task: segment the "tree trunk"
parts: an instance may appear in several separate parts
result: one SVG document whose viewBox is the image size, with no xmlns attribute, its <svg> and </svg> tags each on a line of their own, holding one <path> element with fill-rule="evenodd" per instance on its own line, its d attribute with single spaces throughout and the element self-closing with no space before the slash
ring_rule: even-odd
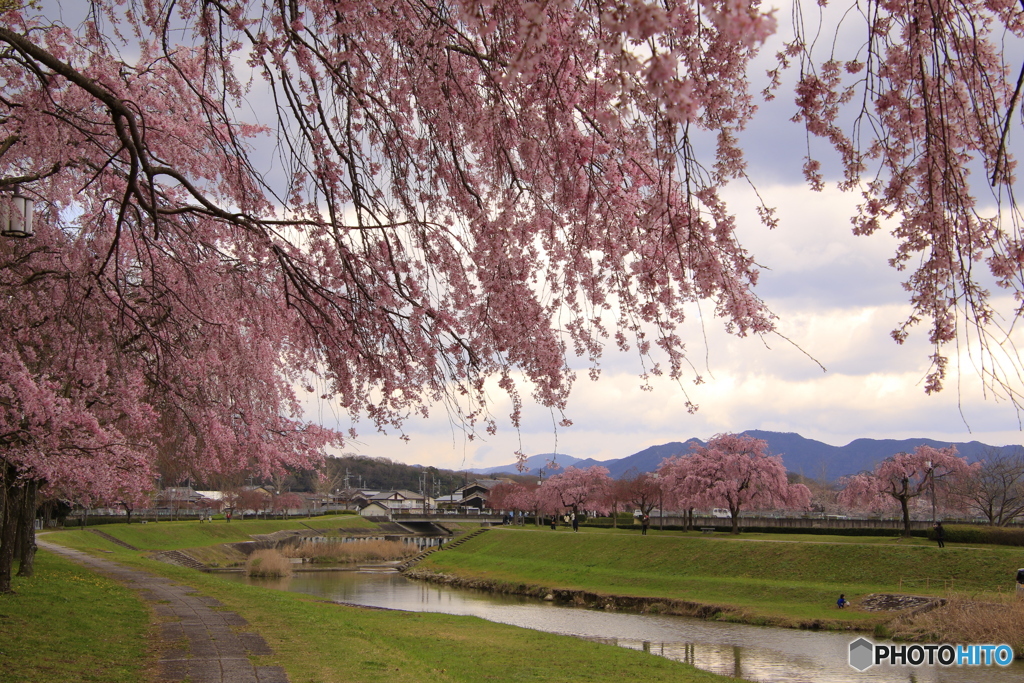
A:
<svg viewBox="0 0 1024 683">
<path fill-rule="evenodd" d="M 16 486 L 16 469 L 5 462 L 2 473 L 3 505 L 0 515 L 2 519 L 0 526 L 0 594 L 14 593 L 11 586 L 13 560 L 17 533 L 18 510 L 21 494 L 20 487 Z"/>
<path fill-rule="evenodd" d="M 34 561 L 37 548 L 35 537 L 35 521 L 37 508 L 36 501 L 36 496 L 39 486 L 39 481 L 34 479 L 27 482 L 23 488 L 23 501 L 22 501 L 18 535 L 19 539 L 18 551 L 20 558 L 18 576 L 29 577 L 33 575 L 34 569 Z"/>
<path fill-rule="evenodd" d="M 732 524 L 731 533 L 737 535 L 739 534 L 738 523 L 738 509 L 734 510 L 730 509 L 731 515 L 731 520 Z"/>
<path fill-rule="evenodd" d="M 51 521 L 53 516 L 52 503 L 51 501 L 48 501 L 43 504 L 43 525 L 44 529 L 50 527 Z"/>
<path fill-rule="evenodd" d="M 901 497 L 900 500 L 904 525 L 904 533 L 903 535 L 906 539 L 911 537 L 910 519 L 908 503 L 908 497 Z"/>
</svg>

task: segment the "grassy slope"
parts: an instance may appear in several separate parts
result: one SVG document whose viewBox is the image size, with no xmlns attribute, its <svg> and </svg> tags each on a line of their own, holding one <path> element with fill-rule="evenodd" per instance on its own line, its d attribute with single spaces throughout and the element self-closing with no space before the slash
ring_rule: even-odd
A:
<svg viewBox="0 0 1024 683">
<path fill-rule="evenodd" d="M 0 682 L 63 683 L 74 681 L 102 683 L 132 683 L 147 679 L 145 668 L 155 662 L 147 653 L 148 645 L 149 613 L 130 590 L 58 556 L 41 551 L 37 556 L 35 576 L 28 578 L 14 578 L 15 595 L 0 595 Z"/>
<path fill-rule="evenodd" d="M 139 524 L 112 524 L 95 527 L 100 531 L 138 548 L 146 550 L 175 550 L 251 540 L 252 535 L 272 533 L 276 531 L 291 529 L 300 529 L 308 531 L 309 527 L 326 530 L 336 529 L 369 530 L 377 528 L 375 523 L 354 515 L 334 515 L 300 520 L 237 520 L 227 523 L 222 520 L 202 524 L 194 520 L 186 521 Z M 91 544 L 96 535 L 89 530 L 70 529 L 60 533 L 60 543 L 75 547 L 73 539 L 77 537 L 89 539 L 85 545 Z"/>
<path fill-rule="evenodd" d="M 534 681 L 540 683 L 637 681 L 644 683 L 720 683 L 727 679 L 682 664 L 639 652 L 489 622 L 470 617 L 367 610 L 324 604 L 309 596 L 244 585 L 147 559 L 144 552 L 126 550 L 88 532 L 75 531 L 49 535 L 46 539 L 90 551 L 102 551 L 104 557 L 176 579 L 214 597 L 247 619 L 267 640 L 276 655 L 260 658 L 262 663 L 283 665 L 294 683 L 333 683 L 340 680 L 356 683 L 419 683 L 426 681 L 478 683 L 481 679 L 496 683 Z M 131 527 L 108 526 L 102 530 L 135 545 L 152 549 L 179 548 L 189 539 L 201 541 L 198 545 L 221 542 L 224 526 L 183 522 Z M 28 618 L 19 628 L 40 634 L 41 649 L 49 648 L 44 634 L 53 625 Z M 232 524 L 232 532 L 267 533 L 259 521 Z M 27 676 L 11 680 L 30 680 L 42 683 L 68 679 Z M 54 594 L 77 590 L 77 585 L 56 584 Z M 19 659 L 29 667 L 33 661 L 28 652 L 19 652 Z M 144 676 L 120 679 L 126 683 L 145 680 Z M 116 614 L 100 615 L 109 621 L 118 618 Z M 98 623 L 94 628 L 102 633 L 107 626 Z M 52 559 L 42 551 L 39 558 Z"/>
<path fill-rule="evenodd" d="M 1015 568 L 1024 565 L 1024 549 L 950 547 L 940 550 L 933 545 L 890 543 L 826 543 L 819 535 L 813 543 L 751 534 L 738 538 L 674 532 L 653 533 L 645 537 L 633 533 L 581 532 L 499 528 L 452 550 L 431 555 L 419 567 L 469 577 L 632 596 L 665 597 L 739 608 L 751 620 L 784 623 L 814 620 L 868 624 L 879 617 L 853 610 L 839 614 L 833 605 L 840 592 L 854 598 L 872 592 L 906 592 L 940 595 L 951 583 L 959 591 L 984 592 L 1010 586 Z"/>
</svg>

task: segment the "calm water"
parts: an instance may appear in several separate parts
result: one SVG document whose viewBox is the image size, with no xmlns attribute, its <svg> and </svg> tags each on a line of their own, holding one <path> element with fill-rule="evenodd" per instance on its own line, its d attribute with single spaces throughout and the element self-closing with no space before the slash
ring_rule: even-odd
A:
<svg viewBox="0 0 1024 683">
<path fill-rule="evenodd" d="M 409 611 L 422 611 L 475 616 L 492 621 L 553 633 L 570 635 L 648 652 L 692 664 L 703 669 L 750 680 L 777 683 L 806 682 L 821 683 L 1003 683 L 1024 681 L 1024 664 L 1016 662 L 1009 667 L 872 667 L 862 674 L 848 666 L 849 643 L 859 636 L 853 635 L 719 623 L 684 617 L 629 614 L 560 606 L 526 597 L 495 595 L 480 591 L 450 588 L 409 580 L 397 573 L 361 572 L 297 573 L 287 580 L 248 579 L 241 574 L 224 574 L 229 578 L 279 589 L 313 594 L 334 601 Z"/>
</svg>

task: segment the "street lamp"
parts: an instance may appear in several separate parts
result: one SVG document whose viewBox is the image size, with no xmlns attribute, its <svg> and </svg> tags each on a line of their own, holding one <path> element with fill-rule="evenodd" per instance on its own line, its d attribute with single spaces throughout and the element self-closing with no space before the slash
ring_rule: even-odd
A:
<svg viewBox="0 0 1024 683">
<path fill-rule="evenodd" d="M 930 481 L 932 510 L 932 518 L 933 526 L 936 522 L 936 511 L 935 488 L 933 465 L 932 461 L 926 461 L 927 475 Z"/>
<path fill-rule="evenodd" d="M 21 194 L 19 185 L 14 185 L 4 190 L 13 194 L 10 204 L 6 203 L 0 204 L 0 236 L 7 237 L 28 238 L 34 236 L 33 227 L 33 220 L 34 200 Z"/>
</svg>

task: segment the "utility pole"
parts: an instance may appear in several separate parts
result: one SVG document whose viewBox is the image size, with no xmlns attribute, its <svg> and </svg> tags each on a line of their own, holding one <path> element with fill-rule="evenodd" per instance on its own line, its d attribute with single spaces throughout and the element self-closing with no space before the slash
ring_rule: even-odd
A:
<svg viewBox="0 0 1024 683">
<path fill-rule="evenodd" d="M 420 480 L 420 491 L 422 498 L 422 502 L 423 514 L 426 515 L 427 513 L 427 489 L 426 487 L 427 475 L 426 471 L 421 473 Z"/>
<path fill-rule="evenodd" d="M 932 520 L 934 526 L 936 522 L 936 509 L 935 486 L 934 469 L 932 461 L 927 461 L 926 464 L 928 468 L 928 475 L 930 480 L 932 511 Z"/>
</svg>

